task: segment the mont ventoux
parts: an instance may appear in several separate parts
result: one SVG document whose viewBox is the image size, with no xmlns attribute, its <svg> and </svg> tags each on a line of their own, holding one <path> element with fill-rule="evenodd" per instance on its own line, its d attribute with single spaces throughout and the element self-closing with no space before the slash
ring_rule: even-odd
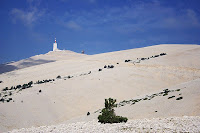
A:
<svg viewBox="0 0 200 133">
<path fill-rule="evenodd" d="M 56 39 L 53 45 L 53 50 L 45 54 L 38 55 L 22 60 L 1 65 L 0 66 L 0 132 L 81 132 L 200 132 L 200 61 L 200 45 L 164 44 L 141 48 L 112 52 L 93 55 L 80 54 L 67 50 L 58 50 Z M 117 99 L 117 107 L 114 108 L 116 115 L 127 117 L 128 123 L 108 124 L 100 124 L 97 118 L 104 106 L 104 99 L 111 98 Z"/>
</svg>

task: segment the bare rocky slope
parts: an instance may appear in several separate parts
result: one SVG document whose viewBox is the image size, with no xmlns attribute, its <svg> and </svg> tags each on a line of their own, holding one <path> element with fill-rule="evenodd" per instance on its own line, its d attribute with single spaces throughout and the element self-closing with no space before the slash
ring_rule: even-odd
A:
<svg viewBox="0 0 200 133">
<path fill-rule="evenodd" d="M 85 55 L 73 52 L 74 51 L 65 50 L 61 50 L 63 51 L 51 51 L 45 54 L 42 54 L 34 56 L 29 58 L 14 62 L 13 61 L 9 63 L 1 64 L 0 65 L 0 74 L 7 72 L 8 72 L 21 69 L 24 68 L 30 67 L 32 66 L 39 65 L 47 63 L 54 62 L 59 60 L 63 60 L 72 59 L 77 57 L 81 58 L 82 56 L 86 56 Z"/>
<path fill-rule="evenodd" d="M 92 121 L 85 122 L 81 122 L 66 124 L 53 125 L 49 126 L 44 126 L 28 128 L 23 128 L 18 130 L 14 130 L 8 133 L 39 133 L 37 132 L 44 133 L 50 133 L 48 132 L 56 133 L 60 132 L 65 133 L 70 133 L 72 132 L 77 133 L 81 132 L 82 133 L 103 133 L 101 132 L 108 133 L 120 133 L 122 132 L 127 133 L 132 132 L 136 133 L 141 132 L 154 132 L 158 133 L 185 132 L 195 132 L 195 133 L 200 131 L 200 117 L 196 116 L 196 117 L 192 116 L 188 117 L 189 116 L 186 116 L 182 117 L 172 117 L 162 118 L 144 119 L 140 119 L 130 120 L 126 123 L 108 124 L 101 124 L 94 120 Z"/>
<path fill-rule="evenodd" d="M 12 71 L 0 74 L 0 91 L 1 89 L 0 102 L 0 131 L 7 131 L 18 128 L 24 128 L 63 123 L 67 124 L 75 122 L 97 121 L 97 117 L 99 113 L 99 109 L 103 108 L 104 104 L 104 99 L 111 97 L 117 99 L 118 106 L 115 110 L 118 115 L 126 116 L 129 120 L 144 119 L 190 116 L 199 116 L 200 114 L 200 64 L 199 60 L 200 56 L 200 45 L 171 45 L 159 45 L 135 49 L 92 55 L 83 55 L 67 51 L 51 52 L 42 56 L 36 56 L 32 58 L 35 60 L 45 60 L 45 63 L 33 64 L 29 63 L 28 67 L 20 67 L 20 64 L 27 63 L 23 60 L 10 65 L 17 66 L 20 68 Z M 91 116 L 86 116 L 87 112 L 91 112 Z"/>
</svg>

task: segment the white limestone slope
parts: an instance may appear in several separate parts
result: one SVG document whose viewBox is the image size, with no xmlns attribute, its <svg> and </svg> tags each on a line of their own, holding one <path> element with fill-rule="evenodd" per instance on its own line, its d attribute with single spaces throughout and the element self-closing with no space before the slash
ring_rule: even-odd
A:
<svg viewBox="0 0 200 133">
<path fill-rule="evenodd" d="M 200 45 L 158 45 L 149 47 L 113 52 L 94 55 L 80 55 L 75 53 L 65 54 L 58 51 L 41 56 L 33 57 L 36 59 L 55 60 L 44 64 L 30 66 L 17 70 L 1 74 L 0 79 L 4 83 L 0 83 L 0 89 L 26 83 L 30 81 L 36 82 L 38 80 L 50 79 L 54 78 L 55 82 L 40 84 L 34 84 L 33 87 L 18 92 L 13 92 L 12 99 L 15 100 L 7 103 L 0 103 L 0 131 L 6 131 L 18 128 L 56 124 L 67 121 L 70 122 L 74 121 L 97 120 L 98 113 L 92 113 L 96 110 L 103 108 L 104 99 L 111 97 L 117 99 L 118 102 L 136 98 L 159 92 L 166 88 L 173 89 L 177 89 L 181 88 L 181 95 L 183 99 L 179 101 L 175 99 L 168 99 L 168 97 L 156 97 L 152 100 L 142 101 L 133 106 L 127 105 L 116 109 L 116 113 L 120 115 L 126 116 L 130 119 L 139 119 L 161 117 L 181 116 L 185 115 L 190 116 L 200 116 L 200 96 L 199 80 L 200 76 L 200 62 L 198 61 L 200 57 Z M 159 54 L 162 53 L 167 53 L 167 55 L 142 61 L 139 63 L 133 63 L 133 61 L 138 61 L 137 58 L 147 58 Z M 112 69 L 103 68 L 105 65 L 115 65 Z M 91 112 L 91 116 L 84 117 L 88 111 Z M 62 79 L 55 79 L 59 74 Z M 179 91 L 172 95 L 179 96 Z M 123 62 L 128 59 L 133 60 L 130 62 Z M 66 77 L 70 75 L 74 77 L 69 79 Z M 38 93 L 40 89 L 42 92 Z"/>
<path fill-rule="evenodd" d="M 4 64 L 0 64 L 0 74 L 16 70 L 33 66 L 53 62 L 60 60 L 66 60 L 73 59 L 78 57 L 80 58 L 86 56 L 86 55 L 81 54 L 73 52 L 74 51 L 64 50 L 58 50 L 54 51 L 51 51 L 45 54 L 41 54 L 39 55 L 33 56 L 29 58 L 14 62 L 12 62 Z"/>
</svg>

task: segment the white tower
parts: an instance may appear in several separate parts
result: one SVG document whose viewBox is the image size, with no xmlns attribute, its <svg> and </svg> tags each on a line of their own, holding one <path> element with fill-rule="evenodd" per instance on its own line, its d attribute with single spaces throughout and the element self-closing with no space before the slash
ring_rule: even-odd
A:
<svg viewBox="0 0 200 133">
<path fill-rule="evenodd" d="M 57 46 L 56 37 L 55 39 L 55 43 L 53 45 L 53 51 L 57 51 L 58 50 Z"/>
</svg>

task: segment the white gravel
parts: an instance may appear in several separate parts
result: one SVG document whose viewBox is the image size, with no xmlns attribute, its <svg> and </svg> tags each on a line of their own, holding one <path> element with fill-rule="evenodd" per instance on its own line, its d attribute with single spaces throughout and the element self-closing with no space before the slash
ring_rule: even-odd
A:
<svg viewBox="0 0 200 133">
<path fill-rule="evenodd" d="M 166 132 L 164 133 L 171 132 L 200 132 L 200 117 L 198 116 L 184 116 L 182 117 L 176 117 L 162 118 L 144 119 L 130 120 L 126 123 L 110 124 L 101 124 L 99 123 L 95 120 L 87 122 L 80 122 L 67 124 L 63 124 L 47 126 L 36 127 L 28 128 L 17 129 L 15 130 L 9 131 L 9 133 L 45 133 L 49 132 L 56 133 L 102 133 L 108 133 L 129 132 Z"/>
</svg>

